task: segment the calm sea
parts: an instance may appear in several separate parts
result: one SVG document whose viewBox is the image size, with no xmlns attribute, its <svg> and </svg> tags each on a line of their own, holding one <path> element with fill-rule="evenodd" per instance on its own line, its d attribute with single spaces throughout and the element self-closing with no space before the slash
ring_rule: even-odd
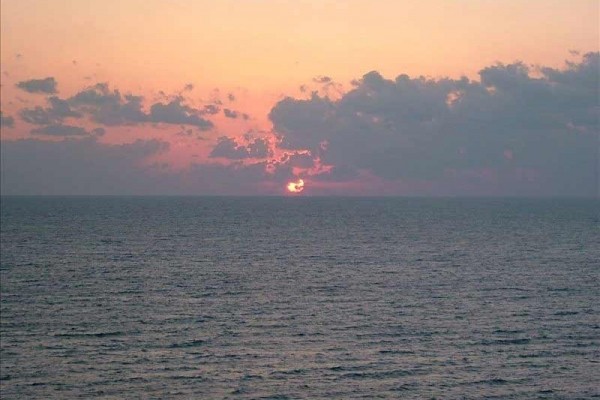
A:
<svg viewBox="0 0 600 400">
<path fill-rule="evenodd" d="M 600 397 L 600 200 L 336 198 L 1 197 L 1 352 L 0 394 L 3 399 L 91 398 L 275 399 L 434 398 L 544 398 L 567 399 Z"/>
</svg>

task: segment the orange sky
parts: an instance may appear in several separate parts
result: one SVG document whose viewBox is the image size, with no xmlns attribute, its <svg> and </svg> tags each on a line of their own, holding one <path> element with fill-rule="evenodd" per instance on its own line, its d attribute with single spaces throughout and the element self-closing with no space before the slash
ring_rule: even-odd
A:
<svg viewBox="0 0 600 400">
<path fill-rule="evenodd" d="M 56 78 L 60 96 L 67 97 L 96 82 L 108 82 L 111 88 L 144 96 L 147 101 L 181 92 L 186 84 L 193 83 L 194 89 L 185 93 L 188 104 L 200 106 L 208 100 L 218 98 L 225 103 L 230 92 L 237 100 L 229 106 L 250 116 L 247 121 L 231 121 L 220 116 L 214 119 L 217 128 L 205 134 L 207 141 L 202 143 L 184 138 L 173 139 L 173 134 L 150 129 L 129 136 L 123 135 L 122 128 L 108 129 L 103 141 L 116 142 L 130 141 L 137 136 L 162 138 L 173 144 L 169 163 L 183 167 L 193 159 L 206 157 L 209 147 L 220 136 L 240 136 L 249 131 L 269 131 L 271 127 L 267 115 L 274 103 L 286 95 L 299 96 L 301 85 L 318 88 L 312 79 L 318 76 L 329 76 L 342 85 L 342 91 L 350 88 L 350 81 L 374 69 L 391 79 L 401 73 L 434 77 L 466 75 L 476 79 L 478 70 L 499 61 L 509 63 L 518 60 L 553 67 L 562 66 L 570 51 L 597 51 L 600 2 L 596 0 L 423 0 L 419 1 L 315 0 L 215 1 L 167 0 L 2 0 L 0 32 L 1 108 L 4 113 L 14 115 L 20 107 L 41 104 L 43 97 L 27 95 L 14 86 L 20 81 L 51 76 Z M 28 130 L 20 128 L 2 132 L 2 139 L 26 137 Z"/>
<path fill-rule="evenodd" d="M 49 1 L 2 0 L 1 48 L 2 68 L 17 79 L 52 73 L 64 89 L 72 89 L 79 84 L 78 79 L 94 74 L 119 86 L 174 90 L 191 81 L 203 88 L 242 88 L 271 92 L 285 91 L 319 75 L 328 75 L 339 81 L 347 81 L 373 69 L 392 76 L 400 73 L 457 76 L 461 74 L 474 75 L 480 67 L 499 61 L 510 62 L 518 59 L 555 66 L 563 61 L 567 50 L 591 51 L 598 48 L 599 1 L 529 0 L 503 0 L 347 1 L 252 1 L 130 0 L 126 1 L 58 0 Z M 15 60 L 16 54 L 22 54 L 22 60 Z M 77 60 L 77 68 L 73 69 L 72 60 Z"/>
<path fill-rule="evenodd" d="M 596 0 L 571 1 L 557 0 L 469 0 L 379 1 L 273 0 L 269 1 L 113 0 L 1 0 L 1 54 L 3 108 L 7 99 L 16 95 L 11 83 L 36 77 L 55 76 L 63 93 L 75 92 L 88 82 L 85 77 L 148 96 L 161 90 L 170 93 L 179 90 L 187 83 L 194 83 L 198 94 L 206 97 L 212 88 L 220 88 L 223 92 L 249 90 L 256 112 L 261 112 L 281 94 L 295 94 L 299 85 L 307 83 L 315 76 L 327 75 L 344 84 L 374 69 L 391 78 L 399 74 L 458 77 L 464 73 L 475 78 L 478 69 L 497 61 L 510 62 L 519 59 L 551 66 L 560 66 L 570 50 L 593 51 L 598 49 L 598 24 L 600 3 Z"/>
</svg>

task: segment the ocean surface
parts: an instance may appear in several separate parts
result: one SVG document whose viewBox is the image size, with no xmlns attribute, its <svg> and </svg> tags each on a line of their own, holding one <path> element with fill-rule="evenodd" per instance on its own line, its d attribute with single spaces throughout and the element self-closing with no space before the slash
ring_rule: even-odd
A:
<svg viewBox="0 0 600 400">
<path fill-rule="evenodd" d="M 1 197 L 0 317 L 0 398 L 7 399 L 89 398 L 140 399 L 162 398 L 203 399 L 481 399 L 586 399 L 600 396 L 600 201 L 571 199 L 492 199 L 145 197 Z"/>
</svg>

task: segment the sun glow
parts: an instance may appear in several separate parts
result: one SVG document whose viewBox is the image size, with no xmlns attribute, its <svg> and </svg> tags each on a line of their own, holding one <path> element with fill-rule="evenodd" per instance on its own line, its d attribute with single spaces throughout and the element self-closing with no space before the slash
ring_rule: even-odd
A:
<svg viewBox="0 0 600 400">
<path fill-rule="evenodd" d="M 303 179 L 298 179 L 297 181 L 293 181 L 288 183 L 287 186 L 287 190 L 291 193 L 299 193 L 303 191 L 304 187 L 304 183 Z"/>
</svg>

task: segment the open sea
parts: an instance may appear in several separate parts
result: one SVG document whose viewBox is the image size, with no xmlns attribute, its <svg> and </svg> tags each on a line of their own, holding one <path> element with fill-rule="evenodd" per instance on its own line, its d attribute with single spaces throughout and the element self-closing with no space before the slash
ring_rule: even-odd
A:
<svg viewBox="0 0 600 400">
<path fill-rule="evenodd" d="M 174 399 L 586 399 L 600 397 L 600 200 L 566 199 L 486 199 L 247 197 L 1 197 L 0 313 L 0 395 L 1 399 Z"/>
</svg>

